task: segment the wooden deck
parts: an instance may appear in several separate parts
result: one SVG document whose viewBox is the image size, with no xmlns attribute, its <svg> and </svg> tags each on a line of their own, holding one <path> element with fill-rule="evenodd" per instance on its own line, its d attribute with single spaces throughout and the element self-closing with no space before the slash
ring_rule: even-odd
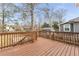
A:
<svg viewBox="0 0 79 59">
<path fill-rule="evenodd" d="M 32 43 L 25 44 L 16 46 L 15 47 L 11 47 L 3 49 L 0 51 L 0 55 L 6 56 L 10 55 L 11 56 L 78 56 L 79 54 L 79 47 L 74 45 L 70 45 L 65 43 L 63 43 L 56 41 L 51 40 L 40 37 L 39 37 L 36 42 Z"/>
</svg>

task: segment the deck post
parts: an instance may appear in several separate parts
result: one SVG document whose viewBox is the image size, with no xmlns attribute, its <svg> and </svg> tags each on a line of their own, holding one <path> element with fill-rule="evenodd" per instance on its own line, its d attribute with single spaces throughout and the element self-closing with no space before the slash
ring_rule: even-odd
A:
<svg viewBox="0 0 79 59">
<path fill-rule="evenodd" d="M 33 31 L 31 35 L 33 40 L 34 43 L 37 39 L 37 32 L 35 31 Z"/>
</svg>

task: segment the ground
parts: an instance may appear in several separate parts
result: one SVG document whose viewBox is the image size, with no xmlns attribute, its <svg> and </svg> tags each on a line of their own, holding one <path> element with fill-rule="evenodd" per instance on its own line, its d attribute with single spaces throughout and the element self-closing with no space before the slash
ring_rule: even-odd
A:
<svg viewBox="0 0 79 59">
<path fill-rule="evenodd" d="M 4 55 L 9 56 L 7 55 L 14 56 L 78 56 L 79 54 L 79 47 L 77 46 L 64 43 L 56 41 L 50 40 L 51 39 L 47 39 L 40 37 L 39 36 L 38 40 L 33 43 L 28 43 L 27 45 L 27 43 L 20 45 L 14 46 L 16 47 L 11 47 L 3 49 L 0 51 L 0 55 L 3 55 L 6 56 Z"/>
</svg>

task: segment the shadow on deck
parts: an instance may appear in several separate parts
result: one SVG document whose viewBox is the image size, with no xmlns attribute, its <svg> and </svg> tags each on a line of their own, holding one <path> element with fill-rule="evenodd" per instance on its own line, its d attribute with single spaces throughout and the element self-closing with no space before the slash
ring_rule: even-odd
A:
<svg viewBox="0 0 79 59">
<path fill-rule="evenodd" d="M 8 57 L 8 55 L 13 56 L 78 56 L 79 54 L 79 47 L 74 45 L 70 45 L 65 43 L 63 43 L 56 41 L 51 40 L 40 37 L 38 37 L 37 41 L 33 43 L 24 44 L 15 46 L 16 47 L 9 47 L 1 50 L 3 51 L 0 51 L 0 55 L 5 55 L 3 56 L 7 55 Z"/>
</svg>

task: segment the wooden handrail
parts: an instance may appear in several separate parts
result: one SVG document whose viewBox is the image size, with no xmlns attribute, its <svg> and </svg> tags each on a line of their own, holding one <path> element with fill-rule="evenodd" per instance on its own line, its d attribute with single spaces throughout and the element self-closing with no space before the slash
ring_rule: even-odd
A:
<svg viewBox="0 0 79 59">
<path fill-rule="evenodd" d="M 37 41 L 37 32 L 35 31 L 31 31 L 29 32 L 9 32 L 5 33 L 7 32 L 0 33 L 0 48 L 4 48 L 9 46 L 13 46 L 18 44 L 22 42 L 26 37 L 27 39 L 27 36 L 31 37 L 31 41 L 34 42 L 36 39 Z"/>
<path fill-rule="evenodd" d="M 39 36 L 53 40 L 55 40 L 63 42 L 72 44 L 79 45 L 79 32 L 59 32 L 47 31 L 39 31 Z"/>
</svg>

